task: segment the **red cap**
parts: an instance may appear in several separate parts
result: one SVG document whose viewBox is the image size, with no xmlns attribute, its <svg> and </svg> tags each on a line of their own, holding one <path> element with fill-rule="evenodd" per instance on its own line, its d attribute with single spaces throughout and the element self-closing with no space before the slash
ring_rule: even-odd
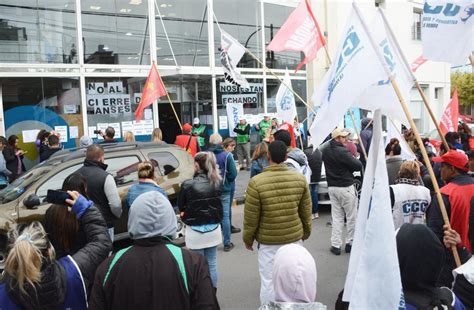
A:
<svg viewBox="0 0 474 310">
<path fill-rule="evenodd" d="M 192 130 L 192 126 L 188 123 L 184 123 L 186 124 L 183 124 L 182 129 L 183 132 L 190 132 Z"/>
<path fill-rule="evenodd" d="M 468 157 L 463 153 L 459 152 L 455 150 L 449 150 L 448 152 L 443 155 L 439 157 L 433 157 L 431 161 L 436 162 L 445 163 L 450 165 L 463 171 L 468 172 Z"/>
</svg>

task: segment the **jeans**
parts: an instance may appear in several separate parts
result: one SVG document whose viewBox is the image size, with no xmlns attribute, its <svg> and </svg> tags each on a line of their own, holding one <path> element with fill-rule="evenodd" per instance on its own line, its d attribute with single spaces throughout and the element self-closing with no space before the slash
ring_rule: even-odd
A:
<svg viewBox="0 0 474 310">
<path fill-rule="evenodd" d="M 222 231 L 223 231 L 224 246 L 226 246 L 230 245 L 231 241 L 231 233 L 230 214 L 230 210 L 231 206 L 230 199 L 231 193 L 229 192 L 225 192 L 227 193 L 222 193 L 221 198 L 223 209 Z"/>
<path fill-rule="evenodd" d="M 214 288 L 217 288 L 218 273 L 217 268 L 217 246 L 213 246 L 215 247 L 211 247 L 202 249 L 195 249 L 191 250 L 202 255 L 206 258 L 209 267 L 209 271 L 211 278 L 212 284 Z"/>
<path fill-rule="evenodd" d="M 310 186 L 310 190 L 312 202 L 312 214 L 314 214 L 318 212 L 318 184 L 316 183 L 311 183 Z"/>
<path fill-rule="evenodd" d="M 344 224 L 344 218 L 346 218 L 347 222 L 346 226 L 347 230 L 346 244 L 352 244 L 357 216 L 358 199 L 355 187 L 352 185 L 348 187 L 330 187 L 328 188 L 331 204 L 332 228 L 331 241 L 331 245 L 337 248 L 341 248 L 342 242 L 342 235 Z"/>
</svg>

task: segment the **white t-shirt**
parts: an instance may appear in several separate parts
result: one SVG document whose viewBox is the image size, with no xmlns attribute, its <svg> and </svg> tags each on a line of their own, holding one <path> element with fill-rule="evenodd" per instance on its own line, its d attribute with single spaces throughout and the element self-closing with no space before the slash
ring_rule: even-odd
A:
<svg viewBox="0 0 474 310">
<path fill-rule="evenodd" d="M 393 190 L 395 200 L 392 213 L 394 222 L 395 229 L 397 229 L 405 223 L 420 224 L 425 224 L 425 213 L 431 201 L 430 191 L 426 187 L 419 185 L 401 184 L 390 185 Z"/>
</svg>

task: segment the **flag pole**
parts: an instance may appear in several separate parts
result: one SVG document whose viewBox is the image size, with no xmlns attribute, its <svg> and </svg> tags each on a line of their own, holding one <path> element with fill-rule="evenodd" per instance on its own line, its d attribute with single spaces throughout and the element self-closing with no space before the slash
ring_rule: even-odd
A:
<svg viewBox="0 0 474 310">
<path fill-rule="evenodd" d="M 181 130 L 182 130 L 182 125 L 180 120 L 178 116 L 172 101 L 169 95 L 168 91 L 166 91 L 166 95 L 170 104 L 176 119 L 179 125 Z M 161 75 L 158 75 L 162 84 L 165 86 L 165 90 L 166 88 L 166 87 L 161 77 Z M 156 63 L 153 59 L 153 65 L 157 66 L 156 65 Z"/>
<path fill-rule="evenodd" d="M 425 106 L 438 132 L 442 142 L 448 152 L 449 146 L 444 136 L 433 112 L 426 97 L 424 92 L 421 87 L 416 77 L 412 71 L 411 72 L 410 66 L 403 52 L 402 51 L 400 46 L 388 22 L 382 9 L 378 8 L 379 11 L 392 39 L 392 40 L 396 47 L 405 65 L 406 69 L 410 74 L 412 78 L 417 89 L 421 96 Z"/>
<path fill-rule="evenodd" d="M 380 52 L 377 45 L 374 41 L 368 29 L 368 27 L 362 17 L 357 5 L 353 2 L 353 7 L 366 33 L 375 52 L 387 75 L 396 94 L 413 131 L 427 168 L 435 191 L 437 200 L 442 214 L 445 225 L 451 228 L 450 222 L 438 184 L 425 147 L 421 139 L 421 137 L 415 124 L 411 114 L 398 86 L 398 84 L 391 73 L 386 64 L 383 57 Z M 455 262 L 458 267 L 461 265 L 460 258 L 456 246 L 452 246 L 451 249 L 452 250 Z"/>
<path fill-rule="evenodd" d="M 352 110 L 350 107 L 349 112 L 350 116 L 353 124 L 354 125 L 354 129 L 356 132 L 358 136 L 359 140 L 359 144 L 361 147 L 362 152 L 366 162 L 368 161 L 368 158 L 366 150 L 364 145 L 362 142 L 359 130 L 357 128 L 357 124 L 356 124 L 354 116 L 352 112 Z"/>
</svg>

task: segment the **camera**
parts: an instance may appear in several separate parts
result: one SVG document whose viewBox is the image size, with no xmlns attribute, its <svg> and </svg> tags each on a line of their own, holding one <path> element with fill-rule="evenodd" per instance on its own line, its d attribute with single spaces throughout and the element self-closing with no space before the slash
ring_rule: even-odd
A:
<svg viewBox="0 0 474 310">
<path fill-rule="evenodd" d="M 99 130 L 94 130 L 94 132 L 92 133 L 97 134 L 101 134 L 101 131 Z"/>
</svg>

